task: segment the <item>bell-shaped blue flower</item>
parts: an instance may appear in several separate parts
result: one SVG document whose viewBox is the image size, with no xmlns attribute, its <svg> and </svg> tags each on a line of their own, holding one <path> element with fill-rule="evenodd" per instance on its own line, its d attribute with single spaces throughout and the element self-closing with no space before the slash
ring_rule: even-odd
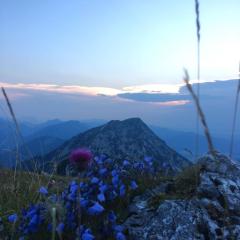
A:
<svg viewBox="0 0 240 240">
<path fill-rule="evenodd" d="M 104 211 L 104 207 L 100 204 L 97 202 L 93 205 L 93 206 L 88 209 L 88 214 L 92 215 L 96 215 L 100 214 Z"/>
<path fill-rule="evenodd" d="M 114 176 L 118 175 L 117 170 L 113 169 L 115 170 L 112 170 L 111 175 Z"/>
<path fill-rule="evenodd" d="M 137 189 L 138 187 L 137 183 L 133 180 L 133 181 L 130 182 L 130 188 L 133 190 Z"/>
<path fill-rule="evenodd" d="M 18 217 L 19 216 L 15 213 L 16 214 L 13 214 L 8 217 L 8 221 L 12 223 L 15 223 L 17 221 Z"/>
<path fill-rule="evenodd" d="M 104 193 L 105 192 L 108 190 L 108 185 L 106 184 L 101 184 L 99 187 L 99 191 Z"/>
<path fill-rule="evenodd" d="M 96 177 L 93 177 L 91 180 L 92 185 L 93 184 L 97 184 L 99 181 L 100 180 Z"/>
<path fill-rule="evenodd" d="M 126 191 L 125 185 L 123 183 L 120 187 L 119 195 L 122 197 L 125 195 Z"/>
<path fill-rule="evenodd" d="M 112 184 L 116 187 L 119 183 L 119 177 L 120 176 L 117 175 L 113 176 L 112 180 Z"/>
<path fill-rule="evenodd" d="M 42 186 L 41 186 L 39 190 L 39 193 L 43 195 L 47 195 L 48 193 L 48 191 L 46 187 Z"/>
<path fill-rule="evenodd" d="M 60 222 L 56 228 L 57 233 L 60 235 L 63 233 L 65 226 L 65 225 L 62 221 L 61 224 Z"/>
<path fill-rule="evenodd" d="M 126 240 L 126 239 L 125 235 L 121 232 L 117 232 L 116 235 L 116 240 Z"/>
<path fill-rule="evenodd" d="M 102 192 L 97 195 L 97 199 L 101 202 L 105 202 L 105 196 L 103 192 Z"/>
<path fill-rule="evenodd" d="M 128 160 L 124 160 L 123 162 L 123 166 L 126 167 L 130 165 L 130 162 Z"/>
<path fill-rule="evenodd" d="M 113 225 L 115 223 L 117 218 L 114 212 L 112 211 L 110 211 L 108 215 L 108 219 L 110 223 L 111 222 Z"/>
<path fill-rule="evenodd" d="M 94 235 L 93 237 L 92 233 L 90 229 L 86 229 L 82 235 L 82 240 L 94 240 Z"/>
</svg>

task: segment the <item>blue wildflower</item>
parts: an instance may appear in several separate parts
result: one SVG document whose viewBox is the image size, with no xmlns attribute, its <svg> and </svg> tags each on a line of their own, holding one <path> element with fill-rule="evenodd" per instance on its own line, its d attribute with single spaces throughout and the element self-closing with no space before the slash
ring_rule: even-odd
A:
<svg viewBox="0 0 240 240">
<path fill-rule="evenodd" d="M 60 222 L 56 228 L 57 233 L 60 235 L 63 233 L 65 225 L 62 221 L 61 224 Z"/>
<path fill-rule="evenodd" d="M 84 188 L 85 184 L 84 182 L 80 182 L 79 185 L 80 188 Z"/>
<path fill-rule="evenodd" d="M 100 202 L 104 202 L 105 201 L 105 197 L 104 192 L 103 194 L 102 192 L 98 194 L 97 197 Z"/>
<path fill-rule="evenodd" d="M 89 200 L 81 198 L 80 202 L 80 206 L 84 208 L 86 208 L 88 206 L 89 202 Z"/>
<path fill-rule="evenodd" d="M 104 192 L 103 193 L 107 191 L 108 189 L 108 185 L 106 184 L 101 184 L 99 187 L 100 192 Z"/>
<path fill-rule="evenodd" d="M 124 160 L 123 163 L 124 168 L 125 167 L 130 165 L 130 162 L 128 160 Z"/>
<path fill-rule="evenodd" d="M 147 163 L 152 162 L 152 157 L 146 156 L 144 157 L 144 161 L 149 162 Z"/>
<path fill-rule="evenodd" d="M 112 200 L 116 198 L 117 197 L 117 193 L 113 190 L 109 192 L 109 200 Z"/>
<path fill-rule="evenodd" d="M 13 214 L 8 217 L 8 221 L 12 223 L 15 223 L 17 221 L 18 217 L 19 216 L 15 213 L 16 214 Z"/>
<path fill-rule="evenodd" d="M 39 193 L 43 195 L 47 195 L 48 193 L 48 191 L 46 187 L 42 186 L 41 186 L 39 190 Z"/>
<path fill-rule="evenodd" d="M 117 232 L 116 235 L 116 240 L 126 240 L 126 239 L 125 235 L 121 232 Z"/>
<path fill-rule="evenodd" d="M 114 212 L 112 211 L 110 211 L 108 215 L 108 218 L 109 222 L 113 223 L 111 224 L 115 223 L 117 218 Z"/>
<path fill-rule="evenodd" d="M 70 192 L 72 193 L 76 193 L 78 189 L 79 188 L 77 183 L 74 181 L 70 184 Z"/>
<path fill-rule="evenodd" d="M 93 205 L 93 206 L 88 209 L 88 213 L 91 215 L 97 215 L 103 212 L 104 211 L 104 207 L 97 202 Z"/>
<path fill-rule="evenodd" d="M 123 183 L 120 187 L 120 191 L 119 194 L 121 197 L 125 195 L 126 191 L 125 185 Z"/>
<path fill-rule="evenodd" d="M 82 240 L 94 240 L 94 235 L 93 237 L 92 233 L 90 229 L 86 229 L 82 235 Z"/>
<path fill-rule="evenodd" d="M 133 191 L 134 190 L 138 188 L 138 187 L 137 183 L 133 180 L 132 182 L 131 180 L 130 187 Z"/>
<path fill-rule="evenodd" d="M 112 170 L 111 174 L 112 176 L 116 176 L 118 174 L 117 171 L 118 170 L 113 169 L 115 170 Z"/>
<path fill-rule="evenodd" d="M 102 176 L 106 174 L 107 173 L 107 169 L 105 168 L 103 168 L 99 170 L 99 174 Z"/>
<path fill-rule="evenodd" d="M 92 185 L 93 184 L 97 184 L 99 181 L 100 180 L 96 177 L 93 177 L 91 180 Z"/>
<path fill-rule="evenodd" d="M 124 231 L 124 227 L 121 225 L 115 225 L 114 227 L 114 231 L 119 232 L 123 232 Z"/>
<path fill-rule="evenodd" d="M 119 183 L 119 177 L 120 176 L 117 175 L 113 176 L 112 180 L 112 184 L 116 187 Z"/>
<path fill-rule="evenodd" d="M 50 231 L 48 232 L 52 231 L 52 223 L 49 223 L 47 226 L 47 231 Z"/>
<path fill-rule="evenodd" d="M 39 217 L 36 213 L 30 220 L 28 225 L 27 228 L 28 232 L 36 232 L 37 230 L 37 229 L 39 222 Z"/>
<path fill-rule="evenodd" d="M 75 201 L 77 197 L 76 193 L 74 192 L 70 193 L 68 196 L 68 200 L 73 201 Z"/>
</svg>

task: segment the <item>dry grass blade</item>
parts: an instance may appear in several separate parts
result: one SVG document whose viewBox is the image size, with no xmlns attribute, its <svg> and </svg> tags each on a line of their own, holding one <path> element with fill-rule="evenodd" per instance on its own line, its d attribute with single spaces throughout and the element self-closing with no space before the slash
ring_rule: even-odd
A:
<svg viewBox="0 0 240 240">
<path fill-rule="evenodd" d="M 34 158 L 31 152 L 25 143 L 25 141 L 21 133 L 19 125 L 17 119 L 10 101 L 6 92 L 4 88 L 2 86 L 1 89 L 6 102 L 11 116 L 15 125 L 17 136 L 20 137 L 21 140 L 26 151 L 29 155 L 31 159 L 35 159 Z M 18 153 L 18 147 L 19 149 L 18 143 L 16 147 L 17 149 L 16 156 L 16 160 L 14 174 L 14 184 L 16 187 L 16 177 L 17 169 L 21 163 Z M 34 173 L 32 174 L 29 172 L 30 175 L 32 175 L 32 183 L 34 180 Z M 35 175 L 38 177 L 39 184 L 40 186 L 40 181 L 39 176 L 38 174 Z M 36 172 L 37 174 L 37 171 Z"/>
<path fill-rule="evenodd" d="M 234 112 L 232 128 L 231 138 L 230 147 L 230 151 L 229 156 L 232 157 L 234 145 L 234 137 L 236 126 L 237 114 L 238 110 L 238 106 L 240 91 L 240 61 L 239 63 L 239 76 L 237 89 L 235 101 L 234 108 Z"/>
<path fill-rule="evenodd" d="M 8 107 L 10 113 L 15 125 L 16 129 L 18 135 L 20 135 L 20 129 L 15 115 L 9 99 L 6 92 L 4 88 L 2 86 L 2 92 Z M 18 153 L 16 153 L 16 161 L 15 165 L 14 178 L 14 185 L 15 187 L 16 179 L 16 174 L 17 168 L 19 164 L 19 160 Z M 18 143 L 17 145 L 17 150 L 18 148 Z"/>
<path fill-rule="evenodd" d="M 205 135 L 207 139 L 209 152 L 214 156 L 215 154 L 215 150 L 212 141 L 211 137 L 204 114 L 200 105 L 200 104 L 199 100 L 197 96 L 193 90 L 193 89 L 190 83 L 189 82 L 189 75 L 187 70 L 185 68 L 184 71 L 184 82 L 185 82 L 188 89 L 194 100 L 197 110 L 199 116 L 201 121 L 204 128 Z"/>
<path fill-rule="evenodd" d="M 18 133 L 19 135 L 20 133 L 20 129 L 18 123 L 16 119 L 16 116 L 15 115 L 12 107 L 8 97 L 4 88 L 2 86 L 1 90 L 2 88 L 2 92 L 6 101 L 8 107 L 12 118 L 16 127 L 16 129 Z"/>
<path fill-rule="evenodd" d="M 197 38 L 197 78 L 198 82 L 197 87 L 197 96 L 199 100 L 200 98 L 200 16 L 199 5 L 199 1 L 197 0 L 195 0 L 195 8 L 196 20 Z M 199 116 L 197 113 L 196 120 L 196 139 L 195 141 L 196 147 L 195 151 L 196 159 L 198 158 L 199 150 Z"/>
<path fill-rule="evenodd" d="M 199 1 L 197 0 L 195 0 L 195 5 L 196 19 L 197 34 L 198 41 L 200 41 L 200 18 L 199 15 L 200 17 L 199 10 Z"/>
</svg>

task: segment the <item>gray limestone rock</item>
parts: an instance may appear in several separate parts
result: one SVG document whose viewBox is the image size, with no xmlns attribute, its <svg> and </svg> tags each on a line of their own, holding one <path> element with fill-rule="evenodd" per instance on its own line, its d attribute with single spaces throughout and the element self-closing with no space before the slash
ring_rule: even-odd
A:
<svg viewBox="0 0 240 240">
<path fill-rule="evenodd" d="M 128 218 L 125 225 L 129 233 L 130 239 L 157 240 L 181 240 L 204 239 L 216 240 L 225 239 L 240 239 L 240 169 L 239 165 L 223 155 L 218 154 L 214 157 L 208 155 L 198 160 L 201 167 L 199 182 L 196 190 L 196 194 L 190 199 L 180 200 L 166 200 L 157 207 L 159 208 L 149 212 L 148 205 L 142 205 L 143 207 L 133 215 Z M 135 221 L 132 219 L 145 219 L 137 225 L 131 224 Z M 141 196 L 134 200 L 142 202 Z"/>
</svg>

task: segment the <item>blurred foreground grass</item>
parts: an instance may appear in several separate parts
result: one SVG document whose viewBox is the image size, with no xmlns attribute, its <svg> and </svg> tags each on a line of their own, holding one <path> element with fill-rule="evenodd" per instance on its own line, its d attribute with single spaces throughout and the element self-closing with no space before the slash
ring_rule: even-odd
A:
<svg viewBox="0 0 240 240">
<path fill-rule="evenodd" d="M 14 171 L 7 169 L 0 169 L 0 216 L 5 216 L 17 212 L 21 211 L 21 209 L 26 208 L 30 204 L 36 202 L 39 197 L 39 188 L 42 186 L 47 186 L 51 188 L 51 192 L 57 193 L 64 189 L 69 179 L 68 177 L 58 176 L 42 175 L 30 172 L 20 171 L 16 171 L 15 182 L 14 179 Z"/>
</svg>

